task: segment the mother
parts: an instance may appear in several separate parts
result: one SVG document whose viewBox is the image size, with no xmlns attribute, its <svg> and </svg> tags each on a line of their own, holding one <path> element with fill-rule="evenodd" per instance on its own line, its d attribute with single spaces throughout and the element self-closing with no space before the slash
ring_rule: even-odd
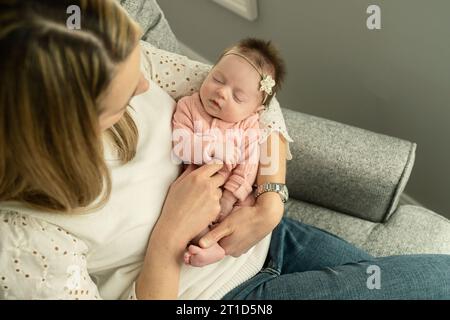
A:
<svg viewBox="0 0 450 320">
<path fill-rule="evenodd" d="M 216 173 L 221 165 L 211 165 L 196 169 L 189 167 L 178 179 L 179 167 L 170 161 L 171 141 L 170 121 L 175 102 L 160 86 L 175 98 L 197 89 L 209 67 L 139 42 L 140 29 L 114 1 L 16 1 L 0 2 L 1 42 L 0 79 L 0 298 L 78 299 L 159 298 L 209 299 L 228 298 L 298 299 L 312 298 L 450 298 L 450 257 L 443 255 L 424 255 L 375 258 L 336 237 L 318 229 L 282 217 L 283 205 L 276 193 L 264 193 L 254 207 L 244 208 L 227 217 L 209 236 L 220 240 L 229 256 L 215 264 L 202 268 L 184 267 L 181 257 L 188 242 L 214 219 L 218 213 L 223 179 Z M 258 182 L 284 182 L 286 152 L 289 139 L 276 100 L 261 123 L 270 141 L 278 141 L 280 148 L 272 152 L 274 158 L 280 162 L 279 170 L 272 176 L 258 176 Z M 66 7 L 75 4 L 81 7 L 83 29 L 72 31 L 66 28 Z M 382 289 L 373 291 L 367 288 L 367 267 L 375 264 L 382 270 Z M 278 125 L 271 129 L 264 120 L 270 119 Z"/>
</svg>

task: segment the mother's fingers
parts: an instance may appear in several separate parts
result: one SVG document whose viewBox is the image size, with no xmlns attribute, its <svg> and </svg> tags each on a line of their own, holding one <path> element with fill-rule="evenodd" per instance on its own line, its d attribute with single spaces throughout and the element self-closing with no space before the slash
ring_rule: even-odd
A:
<svg viewBox="0 0 450 320">
<path fill-rule="evenodd" d="M 217 191 L 218 200 L 219 199 L 223 198 L 222 197 L 222 195 L 223 193 L 221 188 L 218 188 Z"/>
<path fill-rule="evenodd" d="M 225 178 L 221 173 L 217 173 L 223 166 L 223 164 L 211 164 L 203 165 L 200 169 L 197 165 L 189 164 L 181 175 L 177 178 L 176 182 L 178 183 L 184 180 L 185 177 L 194 172 L 195 175 L 203 177 L 201 180 L 208 184 L 218 188 L 225 183 Z"/>
<path fill-rule="evenodd" d="M 209 164 L 206 164 L 197 170 L 199 174 L 204 174 L 209 177 L 213 176 L 214 175 L 223 167 L 223 163 L 213 163 Z"/>
<path fill-rule="evenodd" d="M 181 175 L 179 176 L 177 180 L 181 180 L 186 176 L 197 168 L 197 166 L 193 164 L 188 164 L 190 165 L 187 165 L 185 169 Z"/>
<path fill-rule="evenodd" d="M 218 187 L 222 186 L 225 182 L 225 178 L 222 174 L 218 173 L 215 174 L 215 175 L 211 177 L 211 183 L 213 186 Z"/>
</svg>

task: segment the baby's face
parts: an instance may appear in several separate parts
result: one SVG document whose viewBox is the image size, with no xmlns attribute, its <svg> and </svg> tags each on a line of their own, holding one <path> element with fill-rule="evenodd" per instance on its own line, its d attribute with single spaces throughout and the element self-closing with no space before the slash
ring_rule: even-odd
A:
<svg viewBox="0 0 450 320">
<path fill-rule="evenodd" d="M 222 58 L 210 72 L 200 88 L 200 97 L 205 109 L 211 116 L 222 119 L 227 122 L 237 122 L 243 120 L 253 114 L 262 109 L 263 93 L 259 90 L 261 77 L 257 71 L 243 58 L 235 55 L 227 55 Z"/>
</svg>

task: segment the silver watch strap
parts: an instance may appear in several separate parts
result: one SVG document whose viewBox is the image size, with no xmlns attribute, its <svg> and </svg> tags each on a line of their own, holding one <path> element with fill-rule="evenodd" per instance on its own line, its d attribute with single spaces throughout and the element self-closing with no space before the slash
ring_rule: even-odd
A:
<svg viewBox="0 0 450 320">
<path fill-rule="evenodd" d="M 283 203 L 287 202 L 288 195 L 287 188 L 285 184 L 277 183 L 263 183 L 265 184 L 258 185 L 255 191 L 255 198 L 256 198 L 262 194 L 268 192 L 274 192 L 278 193 Z"/>
</svg>

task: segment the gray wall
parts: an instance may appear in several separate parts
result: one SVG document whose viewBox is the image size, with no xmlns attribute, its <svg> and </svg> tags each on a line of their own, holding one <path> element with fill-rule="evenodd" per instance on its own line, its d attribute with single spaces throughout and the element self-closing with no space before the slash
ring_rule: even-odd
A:
<svg viewBox="0 0 450 320">
<path fill-rule="evenodd" d="M 405 192 L 425 206 L 450 218 L 450 203 L 449 199 L 450 183 L 450 63 L 450 0 L 397 0 L 393 1 L 339 0 L 258 0 L 258 19 L 253 22 L 247 21 L 209 0 L 158 0 L 178 39 L 209 60 L 214 61 L 223 48 L 243 37 L 254 36 L 273 40 L 282 51 L 288 66 L 288 76 L 285 86 L 278 96 L 281 106 L 416 142 L 418 146 L 415 165 Z M 382 29 L 371 31 L 366 28 L 367 8 L 371 4 L 380 5 Z"/>
</svg>

